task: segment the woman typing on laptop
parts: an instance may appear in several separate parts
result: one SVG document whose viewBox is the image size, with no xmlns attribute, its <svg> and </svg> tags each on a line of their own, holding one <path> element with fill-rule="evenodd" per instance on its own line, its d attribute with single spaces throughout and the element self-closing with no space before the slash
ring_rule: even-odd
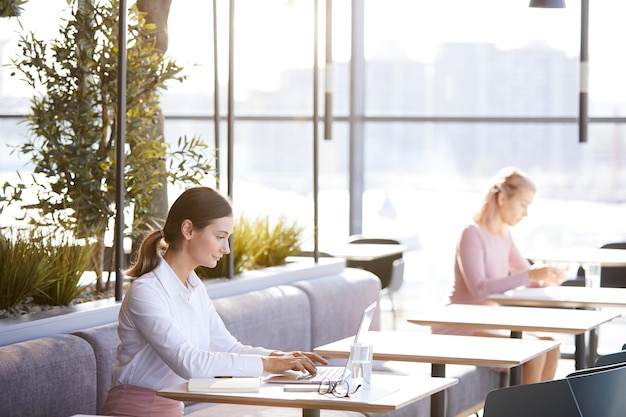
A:
<svg viewBox="0 0 626 417">
<path fill-rule="evenodd" d="M 150 233 L 141 244 L 137 261 L 127 274 L 135 279 L 125 295 L 119 314 L 118 334 L 121 340 L 113 373 L 112 386 L 103 409 L 103 415 L 128 416 L 183 416 L 184 403 L 157 396 L 156 391 L 196 377 L 225 376 L 260 376 L 264 373 L 278 373 L 289 370 L 316 373 L 315 361 L 327 365 L 326 359 L 312 352 L 284 352 L 258 347 L 243 345 L 230 334 L 215 309 L 204 286 L 193 270 L 198 266 L 215 267 L 222 256 L 230 252 L 228 240 L 233 230 L 233 214 L 230 202 L 216 191 L 207 187 L 196 187 L 184 191 L 170 209 L 163 230 Z"/>
</svg>

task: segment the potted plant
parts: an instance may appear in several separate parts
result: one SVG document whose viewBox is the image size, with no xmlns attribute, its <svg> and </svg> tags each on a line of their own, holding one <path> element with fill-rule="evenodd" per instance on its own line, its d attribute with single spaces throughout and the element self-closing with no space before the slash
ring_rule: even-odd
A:
<svg viewBox="0 0 626 417">
<path fill-rule="evenodd" d="M 0 243 L 0 259 L 4 259 L 0 267 L 0 293 L 5 294 L 0 301 L 0 310 L 12 309 L 28 300 L 28 306 L 68 306 L 90 286 L 91 282 L 85 282 L 84 275 L 91 267 L 90 262 L 93 246 L 74 244 L 67 242 L 52 242 L 49 238 L 35 237 L 31 231 L 28 237 L 15 233 L 12 238 L 1 238 Z M 303 230 L 295 221 L 289 221 L 284 215 L 273 221 L 267 216 L 252 217 L 241 214 L 236 221 L 233 236 L 234 244 L 230 256 L 234 256 L 235 274 L 239 275 L 246 271 L 257 270 L 286 264 L 287 257 L 297 255 L 300 251 L 300 242 Z M 198 267 L 196 271 L 201 278 L 206 279 L 226 277 L 226 258 L 215 268 Z M 23 313 L 28 313 L 30 308 L 24 308 Z"/>
<path fill-rule="evenodd" d="M 287 257 L 297 255 L 300 251 L 303 228 L 295 222 L 290 221 L 284 216 L 279 217 L 276 221 L 272 221 L 269 216 L 261 216 L 254 218 L 241 214 L 235 222 L 233 234 L 233 245 L 230 256 L 234 256 L 234 274 L 238 275 L 245 271 L 281 265 L 285 263 Z M 214 268 L 197 267 L 196 271 L 201 278 L 211 278 L 226 277 L 226 257 Z"/>
<path fill-rule="evenodd" d="M 0 310 L 8 311 L 26 303 L 31 307 L 39 305 L 64 306 L 70 305 L 83 291 L 90 283 L 81 282 L 85 273 L 90 267 L 93 247 L 87 245 L 72 243 L 68 241 L 55 241 L 49 238 L 37 236 L 32 232 L 12 232 L 10 238 L 0 234 L 0 295 Z M 23 313 L 29 313 L 30 309 L 25 309 Z"/>
</svg>

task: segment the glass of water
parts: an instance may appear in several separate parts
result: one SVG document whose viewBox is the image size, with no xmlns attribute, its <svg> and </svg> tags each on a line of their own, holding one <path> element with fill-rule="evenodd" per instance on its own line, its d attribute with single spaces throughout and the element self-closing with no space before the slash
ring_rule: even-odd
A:
<svg viewBox="0 0 626 417">
<path fill-rule="evenodd" d="M 589 288 L 600 288 L 601 272 L 601 263 L 586 263 L 583 267 L 585 271 L 585 286 Z"/>
<path fill-rule="evenodd" d="M 350 365 L 352 385 L 356 386 L 360 385 L 364 388 L 368 388 L 370 386 L 371 382 L 373 359 L 373 348 L 372 344 L 359 342 L 351 344 L 351 363 Z"/>
</svg>

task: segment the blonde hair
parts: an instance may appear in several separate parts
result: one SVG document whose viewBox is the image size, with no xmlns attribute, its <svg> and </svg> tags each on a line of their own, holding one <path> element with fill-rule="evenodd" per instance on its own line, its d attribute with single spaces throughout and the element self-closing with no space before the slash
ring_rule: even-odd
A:
<svg viewBox="0 0 626 417">
<path fill-rule="evenodd" d="M 521 190 L 536 190 L 535 186 L 526 173 L 514 167 L 507 167 L 500 170 L 491 180 L 485 193 L 483 202 L 481 207 L 474 217 L 474 221 L 479 224 L 489 226 L 494 220 L 497 209 L 497 198 L 500 193 L 505 193 L 507 197 L 511 197 Z"/>
</svg>

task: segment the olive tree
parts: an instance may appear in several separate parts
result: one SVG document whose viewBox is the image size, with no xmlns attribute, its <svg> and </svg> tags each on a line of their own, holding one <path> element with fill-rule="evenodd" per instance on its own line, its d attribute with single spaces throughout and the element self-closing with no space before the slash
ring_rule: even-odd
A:
<svg viewBox="0 0 626 417">
<path fill-rule="evenodd" d="M 12 62 L 16 73 L 36 91 L 26 121 L 31 136 L 16 150 L 30 158 L 35 171 L 30 180 L 4 185 L 0 197 L 4 206 L 20 201 L 27 187 L 37 195 L 37 202 L 31 203 L 21 202 L 24 208 L 33 224 L 71 232 L 77 238 L 96 244 L 94 264 L 98 277 L 102 276 L 105 232 L 115 214 L 116 132 L 118 61 L 118 0 L 83 0 L 70 3 L 70 17 L 64 19 L 59 28 L 59 36 L 52 40 L 40 40 L 31 32 L 22 35 L 19 41 L 21 52 Z M 182 68 L 155 47 L 154 23 L 147 23 L 144 15 L 134 5 L 129 9 L 127 44 L 127 95 L 125 163 L 125 207 L 134 212 L 132 230 L 145 230 L 145 225 L 163 220 L 150 213 L 153 190 L 163 187 L 164 174 L 170 182 L 187 185 L 198 184 L 211 169 L 210 153 L 206 144 L 197 138 L 180 137 L 176 146 L 168 147 L 155 127 L 160 116 L 159 93 L 166 88 L 168 81 L 183 81 Z M 99 290 L 103 282 L 99 279 Z"/>
<path fill-rule="evenodd" d="M 0 17 L 14 17 L 19 16 L 22 11 L 23 7 L 27 0 L 0 0 Z"/>
</svg>

